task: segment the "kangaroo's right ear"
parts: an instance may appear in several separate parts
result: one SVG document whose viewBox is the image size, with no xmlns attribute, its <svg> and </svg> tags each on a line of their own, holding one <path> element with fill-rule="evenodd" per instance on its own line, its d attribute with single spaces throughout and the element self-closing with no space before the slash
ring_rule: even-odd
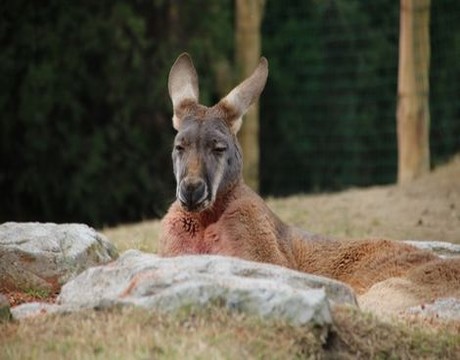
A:
<svg viewBox="0 0 460 360">
<path fill-rule="evenodd" d="M 265 57 L 261 57 L 258 65 L 250 77 L 249 77 L 232 90 L 228 95 L 221 100 L 219 104 L 223 105 L 230 110 L 231 117 L 226 121 L 230 127 L 231 131 L 235 134 L 238 132 L 242 124 L 242 116 L 246 113 L 248 109 L 259 97 L 265 86 L 268 75 L 268 62 Z"/>
<path fill-rule="evenodd" d="M 198 103 L 199 96 L 198 79 L 197 73 L 193 64 L 191 57 L 186 53 L 182 53 L 176 60 L 170 71 L 168 81 L 168 88 L 170 97 L 172 101 L 174 114 L 173 117 L 173 126 L 177 131 L 180 126 L 180 120 L 185 104 Z"/>
</svg>

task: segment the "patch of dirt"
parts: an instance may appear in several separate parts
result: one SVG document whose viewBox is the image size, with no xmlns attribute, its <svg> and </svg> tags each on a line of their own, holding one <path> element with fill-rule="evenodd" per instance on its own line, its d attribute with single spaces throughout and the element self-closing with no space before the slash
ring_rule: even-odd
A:
<svg viewBox="0 0 460 360">
<path fill-rule="evenodd" d="M 11 290 L 10 288 L 2 287 L 1 286 L 0 291 L 1 294 L 5 295 L 11 307 L 30 302 L 38 302 L 55 303 L 56 299 L 60 292 L 54 292 L 46 295 L 42 294 L 38 294 L 28 293 L 22 291 L 16 290 Z"/>
<path fill-rule="evenodd" d="M 30 302 L 39 302 L 54 303 L 60 291 L 61 285 L 59 284 L 57 276 L 42 279 L 45 283 L 47 289 L 41 288 L 31 288 L 25 291 L 15 283 L 13 278 L 0 278 L 0 294 L 3 294 L 8 300 L 11 307 Z"/>
</svg>

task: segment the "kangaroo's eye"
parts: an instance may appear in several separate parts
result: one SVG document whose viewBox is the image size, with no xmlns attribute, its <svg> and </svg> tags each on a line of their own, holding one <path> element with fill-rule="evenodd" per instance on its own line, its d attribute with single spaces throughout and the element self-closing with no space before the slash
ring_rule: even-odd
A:
<svg viewBox="0 0 460 360">
<path fill-rule="evenodd" d="M 180 145 L 181 144 L 176 144 L 175 146 L 175 150 L 178 152 L 183 152 L 185 150 L 184 146 Z"/>
</svg>

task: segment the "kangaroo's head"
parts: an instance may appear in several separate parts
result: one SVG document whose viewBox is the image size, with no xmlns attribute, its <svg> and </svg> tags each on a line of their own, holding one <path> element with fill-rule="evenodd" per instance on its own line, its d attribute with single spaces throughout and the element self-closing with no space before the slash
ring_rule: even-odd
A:
<svg viewBox="0 0 460 360">
<path fill-rule="evenodd" d="M 250 106 L 257 100 L 265 85 L 268 73 L 268 64 L 266 59 L 262 58 L 252 75 L 236 87 L 215 105 L 210 108 L 199 104 L 198 77 L 190 56 L 185 53 L 177 58 L 170 71 L 168 85 L 169 92 L 173 106 L 173 126 L 178 132 L 175 138 L 172 155 L 174 172 L 177 184 L 176 196 L 183 208 L 188 211 L 199 212 L 211 207 L 219 196 L 233 187 L 242 177 L 242 159 L 241 150 L 237 140 L 236 135 L 242 124 L 242 118 Z"/>
</svg>

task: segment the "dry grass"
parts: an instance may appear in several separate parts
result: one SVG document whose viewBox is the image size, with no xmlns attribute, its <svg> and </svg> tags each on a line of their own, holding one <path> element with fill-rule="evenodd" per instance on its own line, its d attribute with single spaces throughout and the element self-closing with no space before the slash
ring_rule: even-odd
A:
<svg viewBox="0 0 460 360">
<path fill-rule="evenodd" d="M 137 224 L 123 225 L 112 228 L 104 229 L 103 232 L 115 245 L 119 251 L 121 253 L 129 249 L 137 249 L 143 251 L 156 253 L 158 249 L 158 242 L 160 230 L 160 222 L 156 220 L 154 221 L 147 221 Z"/>
<path fill-rule="evenodd" d="M 424 320 L 414 318 L 411 323 L 396 320 L 391 323 L 382 321 L 370 314 L 362 313 L 355 309 L 341 308 L 335 310 L 335 321 L 336 345 L 342 358 L 358 359 L 458 359 L 460 352 L 460 335 L 457 324 L 448 324 L 444 327 L 432 328 L 424 326 Z"/>
<path fill-rule="evenodd" d="M 361 189 L 351 189 L 340 193 L 296 196 L 279 199 L 268 199 L 269 205 L 285 222 L 314 232 L 341 237 L 382 237 L 400 240 L 430 240 L 447 241 L 460 244 L 460 155 L 449 163 L 438 168 L 431 174 L 414 182 L 409 186 L 386 186 Z M 159 221 L 146 221 L 138 224 L 117 227 L 103 230 L 106 235 L 114 242 L 121 252 L 130 248 L 135 248 L 155 253 L 158 248 L 158 237 L 160 230 Z"/>
<path fill-rule="evenodd" d="M 264 323 L 258 320 L 237 314 L 232 315 L 216 308 L 197 314 L 184 312 L 174 315 L 162 315 L 133 308 L 127 308 L 98 312 L 92 311 L 64 316 L 42 317 L 7 326 L 2 333 L 7 334 L 0 342 L 3 355 L 2 359 L 48 359 L 68 357 L 90 359 L 94 358 L 127 359 L 159 358 L 170 359 L 193 359 L 208 358 L 212 359 L 267 358 L 278 358 L 293 357 L 299 350 L 295 343 L 299 338 L 309 342 L 308 346 L 312 352 L 319 351 L 317 338 L 307 329 L 295 329 L 284 324 Z"/>
<path fill-rule="evenodd" d="M 401 186 L 385 186 L 362 189 L 352 189 L 343 192 L 331 194 L 321 194 L 310 196 L 294 196 L 283 199 L 269 199 L 269 203 L 273 210 L 285 221 L 314 232 L 342 237 L 382 237 L 401 240 L 434 240 L 460 243 L 460 155 L 448 163 L 439 167 L 432 173 L 415 181 L 409 185 Z"/>
<path fill-rule="evenodd" d="M 365 359 L 402 358 L 413 359 L 455 359 L 460 352 L 460 335 L 447 332 L 429 333 L 412 326 L 386 324 L 367 314 L 363 314 L 348 308 L 339 308 L 334 311 L 336 325 L 328 331 L 305 327 L 293 327 L 283 322 L 267 322 L 246 315 L 230 313 L 218 308 L 211 308 L 198 313 L 184 312 L 176 314 L 163 315 L 134 308 L 126 308 L 107 311 L 88 311 L 66 315 L 42 317 L 0 326 L 0 358 L 5 359 L 149 359 L 153 358 L 170 359 L 288 359 L 296 358 Z"/>
<path fill-rule="evenodd" d="M 327 332 L 309 328 L 295 328 L 285 323 L 264 322 L 258 319 L 240 314 L 231 314 L 219 308 L 211 308 L 198 313 L 186 312 L 164 315 L 132 308 L 107 311 L 87 311 L 80 313 L 42 317 L 16 323 L 0 324 L 0 359 L 149 359 L 153 358 L 172 359 L 251 359 L 255 358 L 284 359 L 296 358 L 329 359 L 458 359 L 460 352 L 460 336 L 458 326 L 440 325 L 427 327 L 423 321 L 415 319 L 404 322 L 385 323 L 370 315 L 346 308 L 334 309 L 335 326 Z M 291 197 L 286 199 L 270 199 L 269 204 L 285 221 L 316 232 L 344 237 L 378 236 L 399 239 L 434 239 L 460 243 L 460 157 L 438 169 L 431 175 L 417 181 L 410 187 L 387 186 L 360 190 L 355 189 L 336 194 Z M 102 230 L 116 245 L 120 252 L 133 248 L 156 253 L 158 247 L 159 221 L 148 221 L 137 224 Z"/>
</svg>

